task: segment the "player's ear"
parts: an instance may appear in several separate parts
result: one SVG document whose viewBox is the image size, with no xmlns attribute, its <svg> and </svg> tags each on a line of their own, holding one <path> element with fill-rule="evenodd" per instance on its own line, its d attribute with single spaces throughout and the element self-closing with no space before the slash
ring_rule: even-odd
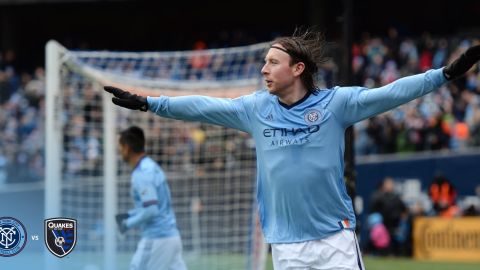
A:
<svg viewBox="0 0 480 270">
<path fill-rule="evenodd" d="M 128 144 L 125 144 L 119 143 L 119 148 L 123 156 L 123 154 L 129 155 L 130 153 L 130 148 Z"/>
<path fill-rule="evenodd" d="M 132 150 L 130 146 L 131 145 L 125 144 L 124 148 L 125 147 L 126 154 L 128 155 L 132 154 Z"/>
<path fill-rule="evenodd" d="M 303 72 L 305 69 L 305 64 L 302 62 L 298 62 L 293 65 L 293 72 L 295 76 L 300 76 Z"/>
</svg>

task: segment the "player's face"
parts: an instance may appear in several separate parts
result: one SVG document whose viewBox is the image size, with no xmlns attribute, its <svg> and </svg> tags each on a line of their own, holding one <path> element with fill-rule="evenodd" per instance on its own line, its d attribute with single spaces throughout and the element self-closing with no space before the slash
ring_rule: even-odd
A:
<svg viewBox="0 0 480 270">
<path fill-rule="evenodd" d="M 283 51 L 274 48 L 270 48 L 265 58 L 265 63 L 261 71 L 265 81 L 266 86 L 270 93 L 277 95 L 287 94 L 292 89 L 294 82 L 295 77 L 294 74 L 294 67 L 289 64 L 291 59 L 290 55 Z M 278 44 L 274 44 L 274 46 L 283 47 L 282 45 Z"/>
</svg>

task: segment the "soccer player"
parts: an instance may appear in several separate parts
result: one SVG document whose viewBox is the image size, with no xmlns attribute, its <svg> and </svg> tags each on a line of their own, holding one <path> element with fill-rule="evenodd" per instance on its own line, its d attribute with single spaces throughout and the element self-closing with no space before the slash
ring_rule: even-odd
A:
<svg viewBox="0 0 480 270">
<path fill-rule="evenodd" d="M 141 239 L 132 260 L 130 270 L 151 270 L 155 269 L 184 270 L 186 267 L 182 257 L 182 244 L 176 224 L 176 219 L 171 204 L 171 198 L 169 189 L 164 172 L 158 164 L 144 153 L 145 139 L 143 130 L 135 125 L 121 132 L 119 140 L 119 147 L 122 158 L 126 162 L 131 166 L 133 170 L 131 180 L 131 192 L 134 202 L 134 209 L 130 210 L 128 214 L 118 214 L 116 218 L 120 231 L 123 233 L 131 228 L 138 227 L 141 231 Z"/>
<path fill-rule="evenodd" d="M 324 43 L 319 33 L 309 31 L 288 37 L 280 37 L 273 41 L 265 57 L 265 63 L 261 71 L 267 88 L 251 94 L 232 99 L 197 96 L 171 97 L 142 97 L 114 87 L 106 86 L 105 90 L 113 94 L 112 103 L 134 110 L 149 111 L 163 117 L 192 121 L 199 121 L 233 128 L 249 133 L 255 141 L 257 160 L 257 196 L 260 218 L 265 239 L 272 247 L 274 269 L 364 269 L 354 231 L 356 221 L 351 199 L 347 194 L 344 182 L 344 133 L 346 128 L 359 121 L 387 111 L 433 91 L 446 82 L 460 77 L 480 59 L 480 46 L 472 47 L 447 67 L 400 79 L 382 87 L 371 89 L 360 87 L 335 87 L 331 89 L 317 89 L 314 79 L 321 61 Z"/>
</svg>

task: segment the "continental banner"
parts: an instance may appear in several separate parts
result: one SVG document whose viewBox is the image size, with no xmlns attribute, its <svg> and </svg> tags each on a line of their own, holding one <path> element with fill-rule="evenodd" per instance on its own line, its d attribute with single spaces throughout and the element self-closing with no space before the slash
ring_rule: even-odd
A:
<svg viewBox="0 0 480 270">
<path fill-rule="evenodd" d="M 414 222 L 413 233 L 413 238 L 414 244 L 413 249 L 415 258 L 425 260 L 452 261 L 480 261 L 480 217 L 467 217 L 450 219 L 435 217 L 416 218 Z"/>
</svg>

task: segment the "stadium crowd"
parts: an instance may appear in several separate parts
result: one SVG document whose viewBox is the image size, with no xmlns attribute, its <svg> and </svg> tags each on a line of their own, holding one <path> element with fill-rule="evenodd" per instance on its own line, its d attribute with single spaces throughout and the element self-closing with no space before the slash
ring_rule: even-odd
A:
<svg viewBox="0 0 480 270">
<path fill-rule="evenodd" d="M 478 67 L 468 73 L 465 78 L 443 86 L 440 90 L 383 114 L 356 124 L 355 149 L 357 155 L 362 155 L 447 149 L 460 150 L 470 146 L 480 146 L 480 71 Z M 399 78 L 433 69 L 442 67 L 458 56 L 471 45 L 480 43 L 478 39 L 447 38 L 434 39 L 428 34 L 424 34 L 420 39 L 416 40 L 408 38 L 400 39 L 396 33 L 395 29 L 391 29 L 387 38 L 371 38 L 367 35 L 353 47 L 353 61 L 352 66 L 356 85 L 362 85 L 370 88 L 385 85 Z"/>
<path fill-rule="evenodd" d="M 15 67 L 15 51 L 8 50 L 0 53 L 0 183 L 21 181 L 22 182 L 36 181 L 43 180 L 44 170 L 44 131 L 45 109 L 44 105 L 45 101 L 45 78 L 44 69 L 41 67 L 36 68 L 33 74 L 27 72 L 18 74 Z"/>
</svg>

